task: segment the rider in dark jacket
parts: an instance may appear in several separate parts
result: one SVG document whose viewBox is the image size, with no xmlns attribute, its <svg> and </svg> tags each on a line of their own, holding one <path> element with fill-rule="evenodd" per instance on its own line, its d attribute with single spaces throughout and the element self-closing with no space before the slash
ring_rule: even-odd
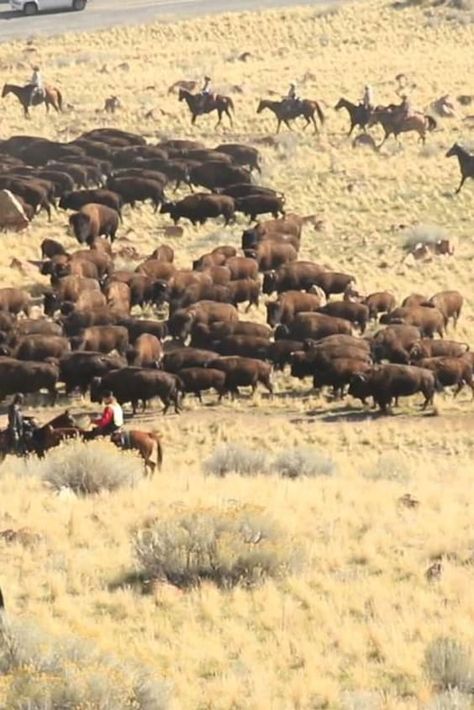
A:
<svg viewBox="0 0 474 710">
<path fill-rule="evenodd" d="M 24 398 L 22 394 L 16 394 L 8 409 L 8 428 L 9 442 L 12 450 L 17 451 L 20 449 L 24 439 L 24 417 L 21 407 L 24 401 Z"/>
</svg>

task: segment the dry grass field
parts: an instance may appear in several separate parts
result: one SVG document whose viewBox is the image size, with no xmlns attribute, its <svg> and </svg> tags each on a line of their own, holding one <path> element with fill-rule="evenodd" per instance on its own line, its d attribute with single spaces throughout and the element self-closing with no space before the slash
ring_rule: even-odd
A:
<svg viewBox="0 0 474 710">
<path fill-rule="evenodd" d="M 12 709 L 120 708 L 255 709 L 446 710 L 472 708 L 473 670 L 469 657 L 474 617 L 474 559 L 472 475 L 474 469 L 473 414 L 470 393 L 438 396 L 435 416 L 419 414 L 418 399 L 405 401 L 394 417 L 370 417 L 357 402 L 327 402 L 287 376 L 276 375 L 276 397 L 259 394 L 217 406 L 214 394 L 202 406 L 188 398 L 183 415 L 162 417 L 157 406 L 139 424 L 163 434 L 165 462 L 161 473 L 132 487 L 82 498 L 56 492 L 40 481 L 44 465 L 8 459 L 0 468 L 0 585 L 4 593 L 9 626 L 3 632 L 0 654 L 0 708 Z M 40 107 L 26 123 L 13 96 L 0 102 L 1 135 L 34 134 L 66 141 L 93 127 L 110 125 L 144 134 L 151 142 L 166 137 L 193 137 L 212 147 L 223 141 L 244 141 L 260 147 L 264 161 L 262 181 L 285 192 L 289 209 L 321 219 L 319 230 L 308 224 L 303 235 L 303 256 L 355 275 L 362 292 L 390 288 L 400 299 L 414 290 L 429 295 L 447 288 L 458 288 L 467 299 L 455 338 L 474 344 L 472 199 L 474 186 L 468 183 L 457 198 L 458 167 L 443 156 L 454 141 L 470 142 L 469 121 L 444 119 L 422 148 L 412 134 L 402 136 L 400 149 L 392 138 L 379 154 L 350 144 L 347 115 L 331 109 L 342 95 L 357 101 L 366 82 L 373 84 L 378 104 L 396 101 L 397 73 L 407 74 L 414 103 L 422 109 L 444 94 L 470 94 L 474 66 L 474 33 L 470 11 L 425 5 L 396 9 L 378 0 L 336 7 L 226 15 L 199 20 L 0 45 L 0 67 L 3 79 L 23 84 L 33 62 L 41 64 L 46 81 L 62 88 L 68 108 L 64 114 L 47 118 Z M 206 520 L 257 527 L 260 540 L 241 543 L 257 550 L 260 543 L 275 573 L 259 585 L 222 587 L 211 579 L 191 588 L 169 582 L 145 584 L 136 553 L 136 532 L 156 523 L 168 545 L 179 547 L 188 521 L 205 538 Z M 43 237 L 59 238 L 71 250 L 75 242 L 66 235 L 66 214 L 56 213 L 51 224 L 41 215 L 25 233 L 1 235 L 0 274 L 3 286 L 23 284 L 38 294 L 47 283 L 27 261 L 37 259 Z M 273 116 L 255 113 L 259 98 L 285 92 L 290 81 L 297 80 L 302 95 L 323 101 L 327 120 L 322 135 L 285 131 L 273 139 Z M 203 117 L 192 130 L 186 108 L 168 89 L 176 80 L 200 78 L 209 72 L 219 90 L 232 96 L 236 106 L 235 127 L 214 131 L 215 118 Z M 225 230 L 218 225 L 186 227 L 182 237 L 167 238 L 183 268 L 217 242 L 239 245 L 243 221 Z M 144 256 L 162 241 L 167 218 L 144 206 L 127 212 L 116 248 L 132 245 Z M 420 223 L 427 234 L 441 226 L 456 244 L 455 256 L 403 264 L 403 229 Z M 265 453 L 269 465 L 248 475 L 207 476 L 205 463 L 218 446 L 229 443 Z M 330 473 L 290 479 L 277 475 L 275 457 L 295 447 L 310 447 L 333 463 Z M 103 101 L 115 93 L 124 105 L 112 118 L 102 112 Z M 97 411 L 95 406 L 73 400 L 73 413 Z M 420 503 L 411 509 L 398 500 L 407 492 Z M 46 422 L 52 411 L 40 406 L 34 412 Z M 119 464 L 133 469 L 138 463 L 129 457 Z M 264 305 L 250 317 L 264 321 Z M 2 535 L 1 531 L 24 529 L 22 535 Z M 425 574 L 439 560 L 440 574 Z M 251 53 L 246 63 L 236 58 L 243 51 Z M 102 462 L 112 453 L 98 449 Z M 54 456 L 72 457 L 66 448 Z"/>
</svg>

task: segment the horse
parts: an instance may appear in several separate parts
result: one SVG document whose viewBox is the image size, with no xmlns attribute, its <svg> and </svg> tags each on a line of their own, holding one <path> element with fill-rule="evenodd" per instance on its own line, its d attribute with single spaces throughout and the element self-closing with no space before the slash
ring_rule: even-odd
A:
<svg viewBox="0 0 474 710">
<path fill-rule="evenodd" d="M 350 129 L 347 135 L 350 137 L 354 129 L 357 126 L 364 130 L 366 128 L 370 118 L 371 112 L 370 110 L 362 104 L 355 104 L 348 100 L 342 97 L 334 107 L 335 110 L 338 111 L 343 108 L 347 110 L 350 118 Z"/>
<path fill-rule="evenodd" d="M 223 114 L 227 115 L 231 126 L 233 126 L 233 121 L 231 111 L 234 111 L 234 105 L 231 97 L 220 95 L 212 95 L 204 96 L 201 94 L 194 94 L 183 88 L 179 88 L 178 101 L 185 101 L 192 115 L 191 124 L 194 125 L 198 116 L 216 111 L 218 112 L 218 121 L 215 127 L 216 129 L 221 123 Z"/>
<path fill-rule="evenodd" d="M 26 441 L 24 451 L 20 453 L 15 451 L 11 451 L 10 439 L 8 429 L 0 431 L 0 464 L 4 461 L 8 453 L 15 453 L 18 455 L 26 455 L 29 453 L 35 453 L 38 457 L 42 458 L 48 449 L 58 445 L 66 438 L 71 438 L 79 435 L 80 431 L 75 425 L 74 420 L 67 409 L 63 414 L 57 416 L 43 426 L 33 429 L 31 438 Z"/>
<path fill-rule="evenodd" d="M 260 114 L 263 110 L 267 109 L 274 113 L 277 119 L 277 128 L 276 133 L 279 133 L 282 121 L 291 131 L 292 129 L 289 122 L 301 116 L 305 118 L 306 123 L 303 129 L 304 131 L 312 121 L 316 135 L 318 132 L 318 127 L 315 118 L 316 113 L 322 126 L 325 120 L 324 114 L 318 102 L 305 99 L 298 101 L 292 101 L 288 99 L 277 101 L 261 100 L 257 108 L 257 114 Z"/>
<path fill-rule="evenodd" d="M 467 178 L 474 178 L 474 156 L 465 149 L 461 147 L 457 142 L 446 152 L 446 157 L 450 157 L 457 156 L 461 173 L 461 181 L 459 186 L 455 193 L 458 194 Z"/>
<path fill-rule="evenodd" d="M 416 113 L 411 116 L 405 117 L 400 114 L 399 106 L 391 105 L 387 107 L 376 107 L 372 113 L 368 123 L 369 128 L 378 123 L 382 126 L 385 135 L 383 141 L 378 147 L 379 150 L 391 134 L 398 140 L 399 133 L 413 131 L 417 132 L 421 141 L 425 143 L 426 137 L 426 133 L 434 130 L 437 126 L 436 120 L 431 116 L 420 113 Z"/>
<path fill-rule="evenodd" d="M 147 470 L 150 469 L 150 476 L 153 476 L 156 466 L 160 471 L 163 460 L 163 451 L 160 434 L 154 432 L 147 432 L 139 430 L 130 430 L 125 432 L 121 431 L 114 432 L 110 437 L 112 442 L 121 449 L 127 450 L 136 450 L 144 460 L 145 470 L 145 475 L 147 475 Z M 156 449 L 156 463 L 152 458 Z"/>
<path fill-rule="evenodd" d="M 63 98 L 59 89 L 51 86 L 45 86 L 42 93 L 35 92 L 31 104 L 35 106 L 45 103 L 47 114 L 51 105 L 58 113 L 63 111 Z M 8 83 L 4 85 L 2 92 L 2 99 L 11 93 L 17 97 L 23 108 L 25 118 L 30 118 L 29 112 L 31 96 L 33 89 L 32 85 L 20 86 Z"/>
</svg>

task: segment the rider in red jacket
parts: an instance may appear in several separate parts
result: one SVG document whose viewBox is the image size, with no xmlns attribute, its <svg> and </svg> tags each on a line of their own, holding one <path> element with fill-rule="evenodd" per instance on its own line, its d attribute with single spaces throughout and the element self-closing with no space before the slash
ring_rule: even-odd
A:
<svg viewBox="0 0 474 710">
<path fill-rule="evenodd" d="M 93 431 L 93 437 L 104 436 L 110 435 L 122 428 L 124 420 L 123 415 L 123 410 L 111 392 L 105 392 L 103 399 L 105 406 L 101 417 L 93 422 L 96 427 Z"/>
</svg>

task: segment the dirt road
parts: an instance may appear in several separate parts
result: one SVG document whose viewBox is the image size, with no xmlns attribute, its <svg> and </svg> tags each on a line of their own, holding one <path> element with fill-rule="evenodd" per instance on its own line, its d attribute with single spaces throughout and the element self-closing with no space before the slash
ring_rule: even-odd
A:
<svg viewBox="0 0 474 710">
<path fill-rule="evenodd" d="M 0 43 L 16 39 L 26 39 L 39 35 L 53 36 L 70 31 L 86 31 L 124 24 L 143 24 L 158 18 L 169 20 L 198 15 L 231 11 L 260 10 L 272 7 L 279 7 L 297 5 L 321 5 L 319 0 L 261 0 L 257 3 L 253 0 L 119 0 L 90 0 L 87 9 L 82 12 L 65 12 L 26 17 L 10 12 L 8 4 L 0 1 Z"/>
</svg>

